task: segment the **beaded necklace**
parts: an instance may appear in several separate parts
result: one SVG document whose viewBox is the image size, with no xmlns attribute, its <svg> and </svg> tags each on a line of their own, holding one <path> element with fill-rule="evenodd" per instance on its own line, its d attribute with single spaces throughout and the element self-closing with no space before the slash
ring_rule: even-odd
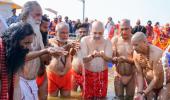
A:
<svg viewBox="0 0 170 100">
<path fill-rule="evenodd" d="M 149 61 L 150 59 L 150 46 L 148 46 L 147 54 L 146 57 L 142 57 L 144 56 L 141 54 L 140 55 L 139 63 L 143 64 L 143 58 L 146 62 L 145 65 L 145 69 L 153 70 L 152 69 L 152 68 Z"/>
</svg>

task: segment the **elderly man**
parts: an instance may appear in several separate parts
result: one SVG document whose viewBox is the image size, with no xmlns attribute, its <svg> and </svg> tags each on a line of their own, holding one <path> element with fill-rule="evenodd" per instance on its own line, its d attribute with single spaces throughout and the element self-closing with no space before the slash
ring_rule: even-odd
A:
<svg viewBox="0 0 170 100">
<path fill-rule="evenodd" d="M 69 97 L 71 92 L 71 70 L 72 64 L 71 66 L 72 56 L 75 54 L 72 54 L 76 51 L 70 48 L 72 48 L 71 45 L 74 46 L 69 40 L 68 42 L 69 32 L 69 27 L 67 23 L 61 22 L 62 23 L 58 23 L 56 27 L 56 37 L 49 40 L 49 42 L 52 46 L 57 47 L 64 47 L 68 52 L 68 54 L 64 56 L 58 57 L 53 57 L 52 60 L 48 66 L 47 70 L 48 86 L 48 95 L 54 97 L 58 97 L 60 92 L 60 96 L 63 97 Z"/>
<path fill-rule="evenodd" d="M 83 94 L 83 98 L 90 98 L 88 99 L 100 98 L 105 97 L 107 93 L 108 77 L 108 72 L 107 61 L 110 60 L 106 58 L 112 58 L 112 45 L 110 41 L 103 38 L 104 27 L 102 23 L 99 21 L 95 21 L 92 25 L 91 35 L 86 37 L 82 38 L 81 43 L 81 51 L 83 59 L 84 69 L 83 71 L 84 75 L 84 79 Z"/>
<path fill-rule="evenodd" d="M 46 67 L 45 63 L 41 63 L 41 66 L 38 72 L 38 76 L 37 76 L 36 80 L 38 87 L 38 91 L 39 99 L 42 100 L 46 100 L 47 98 L 48 93 L 47 89 L 48 83 L 47 85 L 48 81 L 47 83 Z M 48 33 L 49 19 L 44 15 L 43 14 L 40 26 L 40 31 L 42 35 L 43 41 L 44 46 L 47 47 L 48 47 L 48 39 L 47 37 Z"/>
<path fill-rule="evenodd" d="M 73 58 L 72 65 L 73 78 L 72 81 L 72 89 L 73 91 L 77 91 L 78 87 L 80 86 L 82 92 L 83 86 L 83 81 L 82 70 L 83 64 L 82 60 L 81 53 L 79 50 Z M 85 23 L 81 23 L 83 24 L 79 24 L 77 27 L 77 33 L 78 31 L 77 35 L 78 33 L 77 37 L 77 41 L 80 42 L 83 37 L 88 35 L 88 25 Z"/>
<path fill-rule="evenodd" d="M 136 25 L 132 30 L 132 34 L 135 34 L 137 32 L 141 32 L 146 33 L 146 28 L 145 27 L 141 25 L 140 19 L 138 19 L 136 23 Z"/>
<path fill-rule="evenodd" d="M 61 52 L 56 48 L 52 47 L 46 48 L 44 48 L 44 46 L 41 33 L 40 32 L 40 26 L 42 15 L 42 10 L 39 4 L 35 1 L 29 1 L 25 3 L 22 9 L 21 15 L 22 17 L 22 21 L 25 22 L 30 23 L 33 28 L 35 34 L 33 41 L 31 45 L 31 50 L 27 55 L 25 60 L 26 60 L 25 66 L 18 72 L 19 74 L 19 79 L 20 77 L 19 84 L 20 85 L 14 92 L 17 94 L 14 96 L 16 100 L 24 99 L 27 100 L 31 100 L 38 99 L 38 88 L 35 80 L 40 66 L 40 62 L 49 61 L 50 57 L 49 55 L 55 55 L 59 53 L 59 51 L 62 55 L 62 50 Z M 21 99 L 20 96 L 16 96 L 16 95 L 20 95 L 21 93 Z"/>
<path fill-rule="evenodd" d="M 117 37 L 114 37 L 112 40 L 113 55 L 113 63 L 117 64 L 116 65 L 116 72 L 114 83 L 115 87 L 115 91 L 116 97 L 120 99 L 121 100 L 133 100 L 133 98 L 135 90 L 135 79 L 134 77 L 135 73 L 135 69 L 134 64 L 132 58 L 133 49 L 131 43 L 131 38 L 132 36 L 131 31 L 130 20 L 126 19 L 123 19 L 120 24 L 120 30 L 121 36 Z M 124 95 L 124 92 L 126 92 L 126 95 Z"/>
<path fill-rule="evenodd" d="M 166 72 L 166 76 L 164 76 L 163 65 L 162 67 L 161 60 L 160 62 L 163 52 L 160 48 L 159 48 L 153 45 L 149 44 L 145 35 L 141 32 L 138 32 L 134 34 L 131 41 L 132 43 L 134 51 L 135 50 L 133 54 L 133 58 L 136 66 L 137 72 L 137 88 L 138 86 L 137 93 L 137 100 L 142 100 L 145 98 L 148 100 L 169 100 L 170 94 L 170 69 L 168 66 L 165 71 Z M 166 77 L 166 82 L 165 80 Z M 163 85 L 164 82 L 164 87 Z M 145 85 L 146 87 L 143 86 Z"/>
<path fill-rule="evenodd" d="M 1 38 L 0 39 L 0 100 L 13 100 L 13 89 L 16 88 L 12 86 L 16 86 L 13 79 L 14 74 L 21 68 L 22 68 L 25 62 L 25 58 L 31 46 L 32 41 L 33 41 L 34 32 L 30 24 L 24 23 L 20 22 L 22 23 L 17 23 L 16 25 L 11 27 L 6 31 L 3 33 Z"/>
</svg>

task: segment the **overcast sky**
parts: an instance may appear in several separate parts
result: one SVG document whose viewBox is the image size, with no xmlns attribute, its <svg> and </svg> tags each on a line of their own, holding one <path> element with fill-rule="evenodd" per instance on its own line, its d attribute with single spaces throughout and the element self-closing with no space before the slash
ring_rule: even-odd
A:
<svg viewBox="0 0 170 100">
<path fill-rule="evenodd" d="M 162 24 L 165 24 L 166 22 L 170 22 L 170 0 L 86 0 L 85 15 L 87 17 L 89 17 L 89 19 L 97 19 L 103 21 L 101 22 L 106 22 L 108 17 L 110 16 L 112 17 L 114 22 L 117 23 L 117 21 L 123 19 L 121 18 L 126 18 L 130 19 L 133 26 L 137 19 L 141 19 L 142 23 L 142 24 L 146 24 L 147 20 L 151 20 L 154 24 L 157 20 L 158 21 Z M 81 0 L 37 0 L 41 5 L 44 8 L 51 8 L 57 11 L 59 15 L 68 16 L 69 16 L 70 19 L 82 19 L 82 3 L 79 1 Z M 12 0 L 15 2 L 21 5 L 22 6 L 27 0 Z M 54 15 L 46 11 L 43 12 L 49 14 L 51 18 L 55 16 Z"/>
</svg>

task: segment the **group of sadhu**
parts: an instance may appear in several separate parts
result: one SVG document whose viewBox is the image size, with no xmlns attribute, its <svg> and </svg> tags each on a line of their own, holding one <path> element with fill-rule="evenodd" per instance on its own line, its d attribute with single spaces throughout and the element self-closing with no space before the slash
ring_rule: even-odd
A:
<svg viewBox="0 0 170 100">
<path fill-rule="evenodd" d="M 82 98 L 85 99 L 95 100 L 106 99 L 108 84 L 108 62 L 111 62 L 116 65 L 114 82 L 116 99 L 119 100 L 154 100 L 169 100 L 170 96 L 170 70 L 167 62 L 166 67 L 166 83 L 164 77 L 164 72 L 161 60 L 163 54 L 163 50 L 149 43 L 145 33 L 141 32 L 136 32 L 133 36 L 131 33 L 131 27 L 130 20 L 126 19 L 122 19 L 120 23 L 120 36 L 114 36 L 111 40 L 103 38 L 104 27 L 101 21 L 94 21 L 91 26 L 90 35 L 88 35 L 87 25 L 81 24 L 78 29 L 78 40 L 69 40 L 69 25 L 63 22 L 57 24 L 55 30 L 55 37 L 48 40 L 48 45 L 44 46 L 42 36 L 40 32 L 40 27 L 42 12 L 41 6 L 35 1 L 27 1 L 22 8 L 22 21 L 10 26 L 2 35 L 0 39 L 0 100 L 43 100 L 47 99 L 47 96 L 56 97 L 60 96 L 63 97 L 69 97 L 71 94 L 71 90 L 78 91 L 79 86 L 82 93 Z M 46 66 L 43 70 L 42 66 Z"/>
</svg>

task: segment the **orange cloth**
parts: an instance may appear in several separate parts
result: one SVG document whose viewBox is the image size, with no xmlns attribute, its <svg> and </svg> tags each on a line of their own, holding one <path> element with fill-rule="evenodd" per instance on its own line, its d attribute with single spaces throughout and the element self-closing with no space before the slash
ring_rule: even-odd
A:
<svg viewBox="0 0 170 100">
<path fill-rule="evenodd" d="M 164 38 L 164 41 L 160 41 L 160 37 L 159 39 L 156 39 L 155 43 L 154 41 L 154 45 L 162 49 L 163 50 L 165 50 L 168 46 L 170 43 L 170 39 L 165 40 Z"/>
<path fill-rule="evenodd" d="M 36 82 L 39 88 L 41 85 L 42 85 L 45 80 L 45 78 L 46 72 L 43 72 L 45 73 L 41 76 L 37 76 L 36 78 Z"/>
<path fill-rule="evenodd" d="M 73 83 L 74 85 L 79 86 L 82 88 L 83 88 L 83 78 L 82 74 L 80 74 L 76 72 L 72 69 L 73 80 L 74 78 Z"/>
<path fill-rule="evenodd" d="M 148 39 L 148 42 L 152 44 L 153 37 L 149 36 L 148 35 L 147 41 Z"/>
<path fill-rule="evenodd" d="M 61 76 L 57 75 L 57 73 L 47 70 L 48 85 L 48 92 L 51 93 L 55 91 L 60 89 L 67 90 L 71 90 L 71 69 L 63 76 Z"/>
<path fill-rule="evenodd" d="M 159 27 L 155 26 L 153 29 L 153 30 L 156 35 L 156 39 L 158 39 L 159 38 L 161 33 Z"/>
<path fill-rule="evenodd" d="M 112 26 L 109 33 L 108 38 L 111 40 L 114 35 L 114 32 L 115 30 L 114 26 Z"/>
<path fill-rule="evenodd" d="M 106 97 L 107 92 L 108 80 L 108 70 L 107 70 L 100 72 L 92 72 L 86 69 L 85 70 L 84 84 L 83 89 L 83 98 L 87 98 L 100 97 Z"/>
</svg>

